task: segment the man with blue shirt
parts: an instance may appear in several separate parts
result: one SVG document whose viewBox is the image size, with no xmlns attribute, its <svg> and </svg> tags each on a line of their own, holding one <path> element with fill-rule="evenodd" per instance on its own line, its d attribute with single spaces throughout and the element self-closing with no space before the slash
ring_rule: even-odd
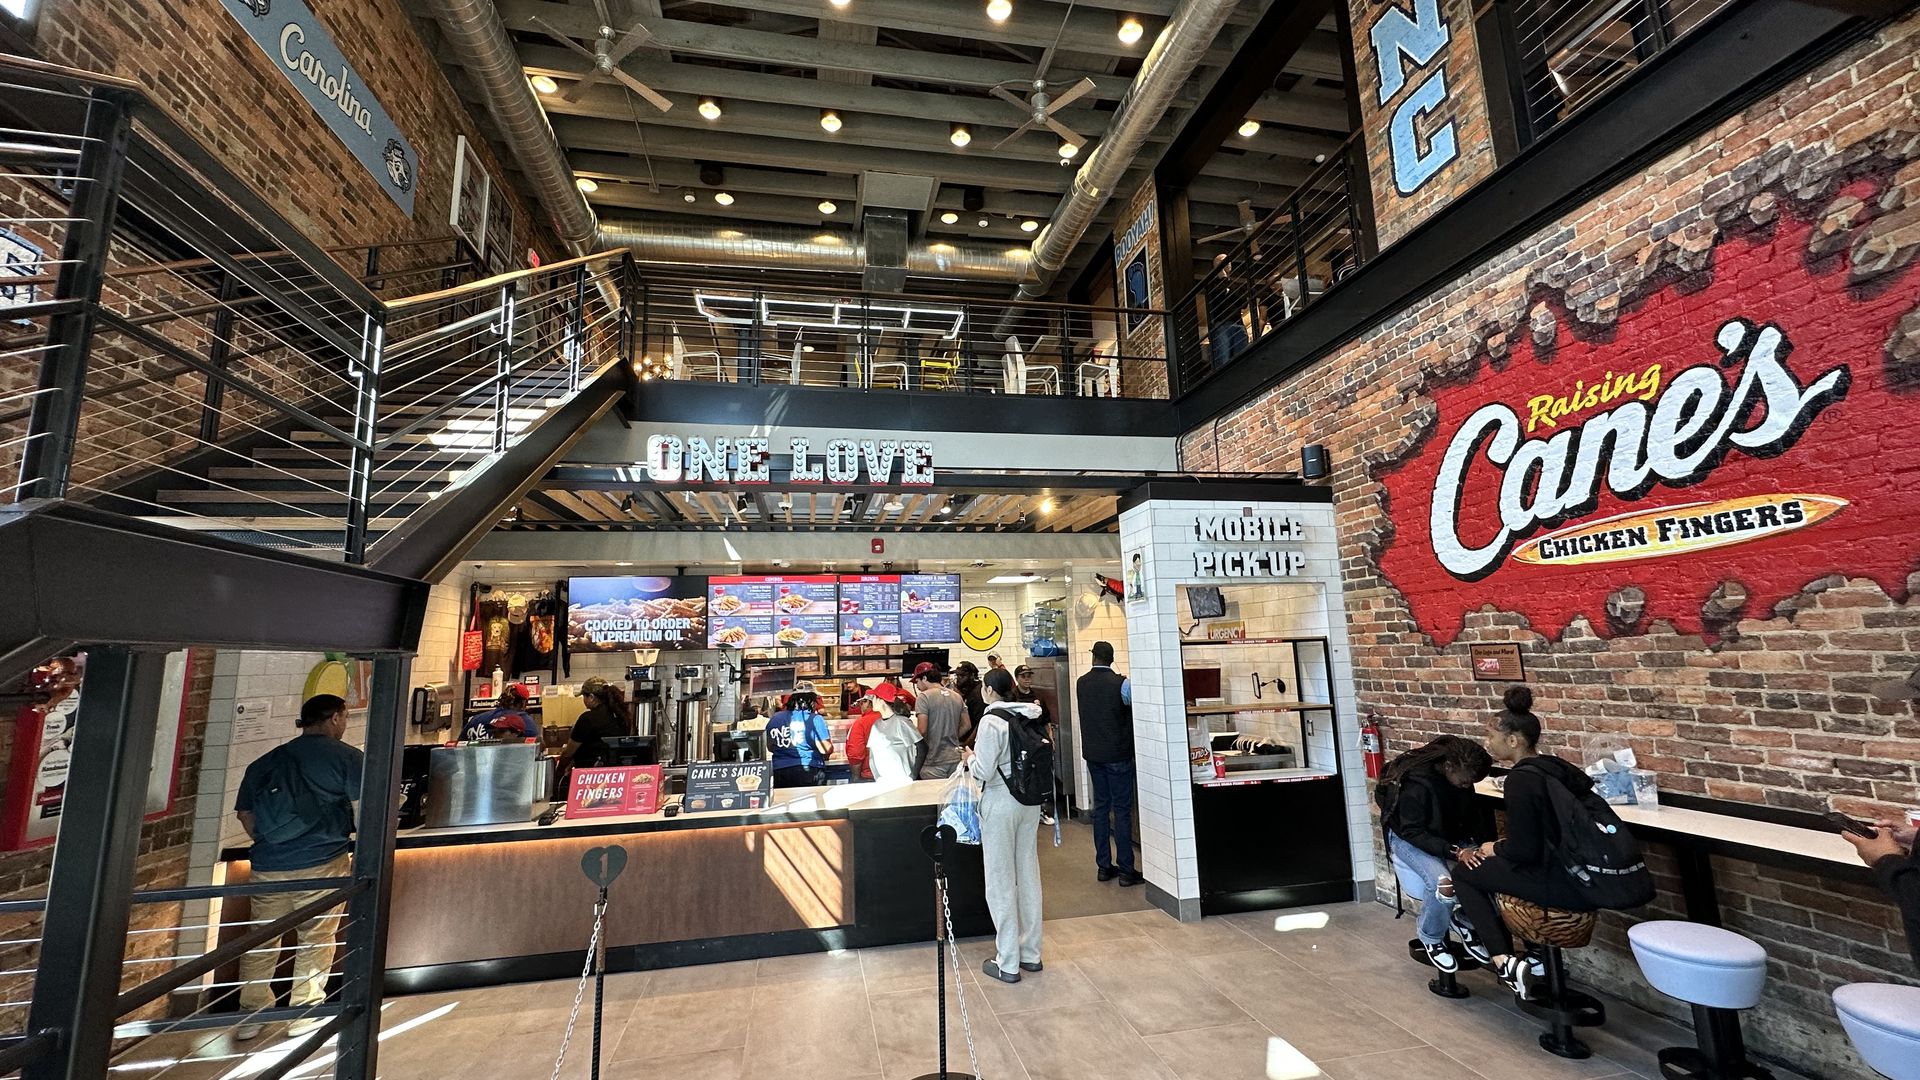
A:
<svg viewBox="0 0 1920 1080">
<path fill-rule="evenodd" d="M 785 708 L 774 714 L 765 727 L 765 739 L 770 752 L 770 764 L 775 787 L 795 787 L 818 786 L 825 784 L 824 766 L 832 753 L 831 735 L 826 720 L 819 712 L 819 699 L 811 684 L 802 682 L 790 697 Z"/>
<path fill-rule="evenodd" d="M 259 757 L 247 768 L 235 802 L 236 815 L 252 841 L 250 881 L 256 884 L 349 876 L 356 804 L 361 794 L 363 753 L 342 741 L 347 728 L 346 701 L 335 695 L 317 695 L 303 703 L 298 722 L 301 735 Z M 297 940 L 289 1005 L 298 1009 L 324 1002 L 341 908 L 334 908 L 305 922 L 293 931 Z M 274 1006 L 271 981 L 281 952 L 277 940 L 245 955 L 240 961 L 241 1007 L 250 1014 Z M 331 888 L 256 894 L 251 899 L 251 921 L 267 924 L 315 901 Z M 322 1026 L 327 1017 L 314 1016 L 291 1023 L 287 1034 L 298 1037 Z M 264 1025 L 249 1022 L 236 1029 L 235 1038 L 245 1041 L 259 1036 Z"/>
</svg>

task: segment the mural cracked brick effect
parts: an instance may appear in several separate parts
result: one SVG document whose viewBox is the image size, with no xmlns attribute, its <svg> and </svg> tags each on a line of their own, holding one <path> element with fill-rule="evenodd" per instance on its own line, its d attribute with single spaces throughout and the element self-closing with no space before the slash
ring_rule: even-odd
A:
<svg viewBox="0 0 1920 1080">
<path fill-rule="evenodd" d="M 1403 594 L 1420 629 L 1444 645 L 1459 635 L 1465 615 L 1492 598 L 1552 638 L 1581 616 L 1598 630 L 1634 632 L 1663 619 L 1684 632 L 1715 632 L 1740 614 L 1762 615 L 1824 575 L 1871 578 L 1890 596 L 1903 599 L 1920 544 L 1911 526 L 1911 491 L 1920 466 L 1920 426 L 1904 420 L 1920 402 L 1914 358 L 1903 355 L 1902 326 L 1920 299 L 1920 265 L 1861 278 L 1859 266 L 1823 227 L 1837 212 L 1871 236 L 1874 209 L 1903 229 L 1920 228 L 1885 173 L 1850 184 L 1825 208 L 1795 208 L 1720 244 L 1703 272 L 1663 282 L 1607 326 L 1581 327 L 1556 296 L 1542 297 L 1528 326 L 1494 336 L 1464 372 L 1436 377 L 1426 390 L 1434 405 L 1406 455 L 1380 469 L 1392 526 L 1378 562 L 1388 581 Z"/>
</svg>

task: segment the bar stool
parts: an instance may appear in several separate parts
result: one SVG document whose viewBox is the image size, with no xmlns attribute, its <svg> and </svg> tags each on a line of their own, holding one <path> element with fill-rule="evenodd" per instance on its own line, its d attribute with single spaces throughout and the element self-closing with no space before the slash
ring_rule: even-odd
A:
<svg viewBox="0 0 1920 1080">
<path fill-rule="evenodd" d="M 1655 990 L 1691 1005 L 1697 1047 L 1670 1047 L 1657 1053 L 1663 1075 L 1676 1080 L 1772 1080 L 1770 1072 L 1747 1059 L 1738 1013 L 1759 1003 L 1766 976 L 1766 952 L 1757 942 L 1722 928 L 1681 921 L 1664 920 L 1639 923 L 1629 930 L 1630 945 L 1640 969 Z"/>
<path fill-rule="evenodd" d="M 1458 984 L 1456 973 L 1480 969 L 1483 965 L 1471 957 L 1458 942 L 1449 942 L 1449 952 L 1455 957 L 1457 972 L 1435 970 L 1435 977 L 1429 980 L 1428 988 L 1431 993 L 1448 999 L 1460 999 L 1470 996 L 1470 990 Z M 1422 942 L 1416 937 L 1408 940 L 1408 950 L 1411 960 L 1426 966 L 1433 966 Z"/>
<path fill-rule="evenodd" d="M 1547 908 L 1523 899 L 1502 894 L 1497 900 L 1500 913 L 1514 937 L 1542 949 L 1547 982 L 1545 999 L 1519 1000 L 1523 1009 L 1548 1021 L 1549 1030 L 1538 1037 L 1541 1048 L 1563 1058 L 1582 1059 L 1592 1056 L 1590 1048 L 1573 1034 L 1574 1026 L 1597 1026 L 1605 1022 L 1604 1006 L 1594 997 L 1569 988 L 1562 949 L 1587 947 L 1597 924 L 1597 913 Z"/>
<path fill-rule="evenodd" d="M 1842 1025 L 1860 1056 L 1870 1068 L 1891 1080 L 1920 1080 L 1920 987 L 1885 984 L 1854 983 L 1841 986 L 1833 992 L 1834 1004 Z"/>
</svg>

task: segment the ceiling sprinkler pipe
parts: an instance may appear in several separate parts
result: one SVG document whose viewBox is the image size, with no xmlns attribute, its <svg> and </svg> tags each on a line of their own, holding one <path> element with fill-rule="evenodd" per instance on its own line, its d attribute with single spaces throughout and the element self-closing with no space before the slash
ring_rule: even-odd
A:
<svg viewBox="0 0 1920 1080">
<path fill-rule="evenodd" d="M 1119 104 L 1105 135 L 1075 175 L 1071 186 L 1032 245 L 1034 275 L 1021 285 L 1015 299 L 1030 300 L 1043 296 L 1124 175 L 1237 6 L 1238 0 L 1189 0 L 1163 29 Z"/>
<path fill-rule="evenodd" d="M 600 229 L 602 247 L 626 247 L 639 261 L 756 269 L 789 269 L 799 271 L 864 273 L 868 267 L 864 241 L 856 234 L 805 227 L 757 224 L 747 227 L 635 221 L 608 223 Z M 1029 266 L 1029 253 L 1022 247 L 921 241 L 910 246 L 906 254 L 907 272 L 914 276 L 1011 284 L 1021 281 Z"/>
</svg>

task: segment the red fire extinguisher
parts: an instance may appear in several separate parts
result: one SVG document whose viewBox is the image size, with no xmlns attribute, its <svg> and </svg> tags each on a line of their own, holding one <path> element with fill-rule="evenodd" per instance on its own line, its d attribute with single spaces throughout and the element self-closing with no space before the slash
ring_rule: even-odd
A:
<svg viewBox="0 0 1920 1080">
<path fill-rule="evenodd" d="M 1369 713 L 1359 733 L 1359 748 L 1363 751 L 1366 774 L 1369 779 L 1376 779 L 1380 777 L 1384 758 L 1382 732 L 1374 715 Z"/>
</svg>

